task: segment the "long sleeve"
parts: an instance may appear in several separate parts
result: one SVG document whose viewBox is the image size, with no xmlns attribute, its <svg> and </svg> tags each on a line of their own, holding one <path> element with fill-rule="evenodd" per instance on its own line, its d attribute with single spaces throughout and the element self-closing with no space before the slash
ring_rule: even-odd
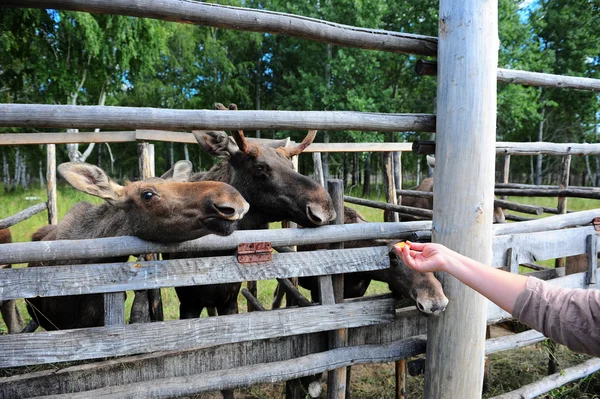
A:
<svg viewBox="0 0 600 399">
<path fill-rule="evenodd" d="M 563 344 L 573 351 L 588 354 L 594 356 L 600 356 L 600 290 L 592 289 L 572 289 L 556 287 L 536 278 L 530 277 L 527 281 L 525 290 L 519 294 L 512 313 L 515 318 L 559 343 Z"/>
</svg>

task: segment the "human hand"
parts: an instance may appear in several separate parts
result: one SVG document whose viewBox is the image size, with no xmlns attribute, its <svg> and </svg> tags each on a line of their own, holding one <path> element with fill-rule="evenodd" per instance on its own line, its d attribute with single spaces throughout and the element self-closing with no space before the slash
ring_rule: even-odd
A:
<svg viewBox="0 0 600 399">
<path fill-rule="evenodd" d="M 413 243 L 407 241 L 407 245 L 400 248 L 394 245 L 394 249 L 405 264 L 414 270 L 420 272 L 426 272 L 445 271 L 445 270 L 451 259 L 455 257 L 457 253 L 440 244 L 430 243 Z"/>
</svg>

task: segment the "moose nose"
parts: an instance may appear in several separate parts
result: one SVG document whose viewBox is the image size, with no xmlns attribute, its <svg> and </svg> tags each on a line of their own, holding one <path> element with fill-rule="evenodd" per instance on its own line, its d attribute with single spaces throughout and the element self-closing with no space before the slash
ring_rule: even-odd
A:
<svg viewBox="0 0 600 399">
<path fill-rule="evenodd" d="M 213 203 L 213 207 L 216 211 L 218 215 L 225 219 L 233 221 L 241 219 L 246 214 L 249 209 L 249 204 L 242 198 L 239 199 L 241 200 L 236 203 L 227 202 L 217 203 Z"/>
<path fill-rule="evenodd" d="M 306 213 L 307 217 L 313 224 L 318 225 L 323 225 L 335 219 L 336 213 L 334 209 L 326 209 L 319 204 L 315 203 L 309 203 L 306 207 Z"/>
</svg>

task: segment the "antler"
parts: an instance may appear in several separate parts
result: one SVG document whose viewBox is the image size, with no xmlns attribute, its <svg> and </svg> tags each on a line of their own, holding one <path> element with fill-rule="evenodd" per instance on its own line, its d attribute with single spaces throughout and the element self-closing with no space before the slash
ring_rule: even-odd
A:
<svg viewBox="0 0 600 399">
<path fill-rule="evenodd" d="M 231 132 L 234 139 L 240 150 L 245 153 L 249 153 L 249 146 L 245 138 L 244 134 L 242 130 L 235 130 Z M 237 104 L 231 103 L 227 109 L 222 103 L 214 103 L 213 107 L 216 110 L 238 110 Z"/>
<path fill-rule="evenodd" d="M 304 139 L 300 144 L 293 148 L 287 149 L 289 148 L 282 148 L 287 151 L 286 152 L 289 158 L 290 157 L 295 156 L 299 154 L 303 151 L 312 143 L 316 136 L 317 130 L 310 130 L 307 135 Z"/>
</svg>

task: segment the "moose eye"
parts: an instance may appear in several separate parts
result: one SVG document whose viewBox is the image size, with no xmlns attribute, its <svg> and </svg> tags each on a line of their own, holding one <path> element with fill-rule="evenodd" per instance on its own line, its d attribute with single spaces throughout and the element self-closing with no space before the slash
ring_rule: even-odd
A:
<svg viewBox="0 0 600 399">
<path fill-rule="evenodd" d="M 258 164 L 253 166 L 253 172 L 256 174 L 260 174 L 264 173 L 266 169 L 264 165 L 258 165 Z"/>
<path fill-rule="evenodd" d="M 142 191 L 141 198 L 146 202 L 151 200 L 156 194 L 154 192 L 150 191 L 144 191 L 143 193 Z"/>
</svg>

